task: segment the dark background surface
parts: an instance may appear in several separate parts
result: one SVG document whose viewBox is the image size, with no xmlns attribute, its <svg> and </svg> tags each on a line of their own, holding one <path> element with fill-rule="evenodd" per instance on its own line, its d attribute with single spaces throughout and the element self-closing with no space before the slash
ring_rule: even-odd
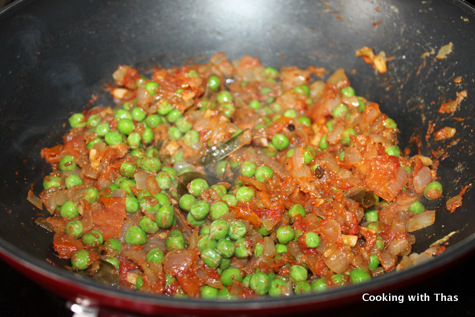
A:
<svg viewBox="0 0 475 317">
<path fill-rule="evenodd" d="M 402 305 L 396 302 L 386 303 L 374 303 L 356 305 L 350 314 L 345 313 L 344 316 L 403 316 L 407 314 L 425 316 L 475 316 L 475 288 L 473 284 L 475 280 L 475 257 L 472 256 L 454 265 L 444 272 L 416 286 L 406 290 L 402 293 L 390 293 L 394 294 L 405 294 L 405 300 Z M 0 278 L 1 282 L 0 305 L 0 316 L 60 316 L 74 316 L 69 309 L 66 301 L 30 281 L 0 260 Z M 434 293 L 442 293 L 446 295 L 455 295 L 459 298 L 457 302 L 436 302 Z M 431 300 L 427 302 L 409 303 L 406 295 L 424 294 L 428 295 Z M 111 312 L 101 312 L 98 316 L 114 316 L 121 317 L 121 313 Z M 322 316 L 319 312 L 306 314 L 310 316 Z M 342 315 L 337 312 L 330 315 L 334 317 Z"/>
</svg>

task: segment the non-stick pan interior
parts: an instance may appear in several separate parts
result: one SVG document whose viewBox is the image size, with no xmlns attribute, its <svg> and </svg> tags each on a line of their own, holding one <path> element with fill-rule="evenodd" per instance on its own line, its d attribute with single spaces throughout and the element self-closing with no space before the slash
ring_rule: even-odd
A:
<svg viewBox="0 0 475 317">
<path fill-rule="evenodd" d="M 0 242 L 12 256 L 18 256 L 36 263 L 46 258 L 61 265 L 51 250 L 52 235 L 35 225 L 34 219 L 43 213 L 26 201 L 28 190 L 40 192 L 42 175 L 49 171 L 39 154 L 41 148 L 55 145 L 68 128 L 64 123 L 70 114 L 81 110 L 94 95 L 106 96 L 105 87 L 117 65 L 128 64 L 145 71 L 153 64 L 166 67 L 206 61 L 211 55 L 223 51 L 231 59 L 248 55 L 259 57 L 264 65 L 279 67 L 283 65 L 322 66 L 331 72 L 341 67 L 345 69 L 357 93 L 379 103 L 382 109 L 399 124 L 401 148 L 408 147 L 425 155 L 444 152 L 448 154 L 440 163 L 438 172 L 444 187 L 444 198 L 430 207 L 438 210 L 436 224 L 417 233 L 416 253 L 422 251 L 435 241 L 456 230 L 449 242 L 448 249 L 463 245 L 466 250 L 475 248 L 474 204 L 473 189 L 469 189 L 463 198 L 464 205 L 452 214 L 445 209 L 445 201 L 456 194 L 473 180 L 473 97 L 475 93 L 475 40 L 471 31 L 475 29 L 475 10 L 461 1 L 430 2 L 374 1 L 234 1 L 47 1 L 20 2 L 4 12 L 0 18 L 0 61 L 1 152 L 0 158 L 2 189 L 0 193 Z M 355 50 L 367 45 L 377 52 L 384 51 L 390 58 L 386 75 L 377 73 L 361 59 L 355 57 Z M 456 93 L 465 89 L 468 95 L 454 114 L 439 114 L 437 110 L 443 102 L 456 98 Z M 427 130 L 432 124 L 436 130 L 446 126 L 454 127 L 458 130 L 454 139 L 436 142 Z M 439 48 L 453 42 L 453 51 L 444 59 L 435 59 Z M 111 99 L 102 96 L 94 105 L 111 105 Z M 463 79 L 459 85 L 453 82 L 459 75 Z M 415 139 L 421 140 L 419 149 L 415 144 Z"/>
</svg>

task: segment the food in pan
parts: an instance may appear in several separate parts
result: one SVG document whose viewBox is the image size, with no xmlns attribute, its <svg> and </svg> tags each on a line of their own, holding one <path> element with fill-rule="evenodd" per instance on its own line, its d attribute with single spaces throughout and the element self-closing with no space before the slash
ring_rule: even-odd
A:
<svg viewBox="0 0 475 317">
<path fill-rule="evenodd" d="M 367 281 L 388 272 L 417 262 L 418 255 L 411 254 L 411 246 L 416 242 L 412 232 L 433 224 L 436 212 L 425 209 L 426 201 L 441 198 L 443 188 L 437 180 L 437 162 L 420 155 L 411 156 L 398 147 L 396 122 L 381 111 L 379 105 L 356 93 L 342 68 L 329 75 L 324 68 L 287 66 L 278 69 L 263 66 L 257 58 L 246 56 L 231 62 L 220 52 L 205 63 L 166 69 L 158 67 L 142 74 L 131 66 L 118 66 L 108 90 L 115 101 L 108 105 L 96 105 L 69 117 L 70 131 L 64 135 L 62 143 L 42 150 L 41 155 L 52 167 L 51 173 L 45 177 L 39 199 L 52 216 L 36 220 L 40 225 L 54 232 L 53 248 L 59 257 L 70 261 L 70 270 L 90 276 L 113 286 L 166 295 L 225 299 L 303 294 Z M 425 257 L 442 252 L 444 248 L 434 248 L 425 253 Z"/>
</svg>

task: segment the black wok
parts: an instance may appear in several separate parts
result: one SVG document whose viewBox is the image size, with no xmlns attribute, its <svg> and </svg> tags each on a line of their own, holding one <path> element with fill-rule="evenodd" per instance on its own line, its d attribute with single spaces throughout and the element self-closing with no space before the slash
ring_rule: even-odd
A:
<svg viewBox="0 0 475 317">
<path fill-rule="evenodd" d="M 463 205 L 452 214 L 445 209 L 445 201 L 473 181 L 473 105 L 475 69 L 475 10 L 463 1 L 344 1 L 216 1 L 18 1 L 0 14 L 0 109 L 0 158 L 2 190 L 0 194 L 0 257 L 33 280 L 73 302 L 147 314 L 204 314 L 208 315 L 299 312 L 331 309 L 360 302 L 362 293 L 375 294 L 408 287 L 473 254 L 475 247 L 474 189 L 470 188 L 463 197 Z M 430 206 L 438 210 L 436 224 L 417 232 L 415 252 L 422 252 L 433 242 L 456 230 L 448 242 L 446 252 L 428 262 L 402 272 L 395 272 L 367 283 L 321 293 L 288 298 L 265 298 L 245 301 L 225 302 L 167 298 L 107 287 L 95 281 L 79 277 L 64 269 L 51 248 L 52 235 L 34 224 L 34 219 L 42 213 L 25 200 L 29 189 L 40 190 L 42 174 L 49 169 L 39 156 L 40 148 L 54 145 L 66 131 L 65 120 L 70 114 L 83 108 L 93 94 L 100 95 L 118 64 L 130 64 L 143 70 L 153 65 L 170 66 L 203 61 L 221 50 L 231 59 L 247 55 L 259 57 L 264 65 L 323 66 L 331 71 L 344 66 L 355 90 L 361 95 L 380 103 L 382 110 L 398 122 L 401 145 L 429 156 L 435 149 L 449 153 L 440 163 L 439 172 L 444 189 L 444 198 Z M 387 74 L 376 74 L 371 67 L 355 57 L 355 51 L 364 45 L 392 56 Z M 437 142 L 430 136 L 426 139 L 427 128 L 434 123 L 436 130 L 448 125 L 457 129 L 455 139 Z M 454 114 L 440 114 L 436 111 L 442 103 L 456 97 L 456 93 L 465 89 L 469 94 Z M 435 59 L 438 49 L 452 41 L 454 49 L 445 59 Z M 408 140 L 418 136 L 422 141 L 419 148 Z M 462 84 L 453 83 L 457 76 L 462 76 Z"/>
</svg>

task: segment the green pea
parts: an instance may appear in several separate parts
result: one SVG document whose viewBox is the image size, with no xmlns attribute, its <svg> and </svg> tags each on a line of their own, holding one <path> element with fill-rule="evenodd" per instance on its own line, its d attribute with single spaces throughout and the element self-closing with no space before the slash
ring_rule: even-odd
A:
<svg viewBox="0 0 475 317">
<path fill-rule="evenodd" d="M 211 189 L 215 190 L 216 193 L 221 197 L 222 197 L 227 194 L 227 190 L 225 186 L 221 184 L 215 184 L 211 186 Z"/>
<path fill-rule="evenodd" d="M 202 251 L 201 252 L 200 257 L 203 262 L 208 266 L 214 268 L 218 267 L 220 265 L 221 261 L 222 258 L 220 254 L 217 250 L 209 248 L 207 248 Z"/>
<path fill-rule="evenodd" d="M 199 197 L 203 191 L 208 189 L 209 187 L 208 182 L 204 179 L 200 178 L 196 178 L 189 183 L 189 187 L 188 189 L 189 193 L 196 197 Z"/>
<path fill-rule="evenodd" d="M 233 98 L 230 92 L 229 91 L 221 90 L 223 91 L 219 91 L 216 98 L 217 98 L 217 101 L 221 104 L 225 103 L 229 103 L 232 102 Z"/>
<path fill-rule="evenodd" d="M 276 68 L 272 67 L 266 67 L 264 71 L 264 75 L 269 78 L 275 79 L 276 78 L 279 76 L 279 72 Z"/>
<path fill-rule="evenodd" d="M 232 103 L 224 103 L 219 106 L 219 109 L 226 117 L 231 118 L 235 112 L 236 109 L 235 108 Z"/>
<path fill-rule="evenodd" d="M 167 237 L 165 242 L 167 250 L 170 251 L 177 250 L 181 250 L 185 248 L 185 241 L 183 235 L 179 230 L 175 229 L 170 231 Z"/>
<path fill-rule="evenodd" d="M 110 132 L 110 126 L 108 122 L 103 122 L 99 124 L 98 124 L 95 129 L 96 134 L 100 137 L 104 137 L 106 134 Z"/>
<path fill-rule="evenodd" d="M 341 135 L 341 143 L 345 145 L 349 145 L 351 141 L 351 136 L 355 136 L 356 134 L 356 133 L 353 128 L 348 128 L 343 131 Z"/>
<path fill-rule="evenodd" d="M 300 215 L 303 217 L 307 216 L 306 215 L 305 209 L 302 205 L 298 204 L 294 204 L 289 210 L 288 213 L 292 221 L 294 221 L 296 216 L 299 215 Z"/>
<path fill-rule="evenodd" d="M 177 109 L 172 109 L 166 116 L 167 119 L 170 123 L 174 123 L 179 120 L 182 116 L 181 112 Z"/>
<path fill-rule="evenodd" d="M 333 274 L 331 277 L 331 279 L 334 285 L 339 286 L 343 286 L 345 282 L 345 278 L 344 278 L 343 274 Z"/>
<path fill-rule="evenodd" d="M 217 92 L 219 89 L 221 85 L 221 81 L 219 77 L 214 75 L 213 75 L 209 77 L 207 84 L 210 89 L 215 92 Z"/>
<path fill-rule="evenodd" d="M 233 195 L 231 194 L 227 194 L 223 196 L 222 199 L 228 206 L 236 206 L 238 202 L 237 198 Z"/>
<path fill-rule="evenodd" d="M 319 142 L 319 148 L 322 150 L 326 150 L 324 149 L 328 148 L 327 137 L 326 133 L 325 135 L 323 135 Z"/>
<path fill-rule="evenodd" d="M 135 197 L 133 197 L 127 196 L 125 201 L 126 211 L 126 212 L 130 213 L 134 213 L 138 211 L 140 207 L 138 199 Z"/>
<path fill-rule="evenodd" d="M 219 219 L 220 218 L 226 214 L 228 213 L 229 209 L 228 205 L 224 202 L 222 201 L 218 201 L 211 205 L 210 211 L 210 215 L 213 220 Z"/>
<path fill-rule="evenodd" d="M 218 289 L 207 285 L 205 285 L 200 289 L 200 293 L 202 297 L 203 298 L 212 299 L 218 297 L 219 291 Z"/>
<path fill-rule="evenodd" d="M 132 178 L 134 175 L 137 169 L 136 170 L 136 165 L 130 162 L 126 161 L 121 164 L 120 169 L 121 175 L 123 175 L 125 177 Z"/>
<path fill-rule="evenodd" d="M 241 282 L 243 278 L 241 271 L 237 268 L 235 267 L 231 267 L 223 271 L 220 275 L 222 284 L 227 287 L 228 286 L 232 286 L 235 280 L 236 281 Z"/>
<path fill-rule="evenodd" d="M 172 180 L 170 176 L 167 172 L 162 171 L 157 174 L 156 179 L 157 182 L 159 187 L 162 189 L 168 189 L 170 188 L 172 184 Z"/>
<path fill-rule="evenodd" d="M 88 268 L 90 264 L 90 256 L 88 251 L 84 249 L 83 249 L 76 251 L 71 258 L 71 262 L 73 267 L 77 270 L 84 270 Z"/>
<path fill-rule="evenodd" d="M 164 259 L 164 254 L 162 250 L 158 248 L 152 248 L 147 254 L 146 258 L 148 262 L 157 263 L 162 263 Z"/>
<path fill-rule="evenodd" d="M 215 220 L 211 223 L 210 228 L 210 238 L 217 240 L 223 239 L 227 237 L 229 232 L 230 226 L 227 220 Z"/>
<path fill-rule="evenodd" d="M 237 240 L 243 237 L 244 237 L 247 232 L 247 229 L 244 223 L 240 220 L 233 220 L 230 225 L 229 232 L 229 237 L 234 240 Z"/>
<path fill-rule="evenodd" d="M 184 133 L 186 133 L 191 130 L 192 126 L 193 125 L 184 118 L 182 117 L 178 119 L 175 124 L 179 132 Z"/>
<path fill-rule="evenodd" d="M 312 288 L 309 282 L 305 281 L 300 281 L 295 285 L 294 290 L 295 294 L 307 294 L 311 292 L 312 290 Z"/>
<path fill-rule="evenodd" d="M 246 258 L 250 256 L 251 254 L 250 245 L 249 247 L 248 243 L 245 238 L 239 238 L 235 243 L 235 256 L 239 258 Z"/>
<path fill-rule="evenodd" d="M 218 242 L 215 240 L 210 238 L 209 233 L 207 234 L 203 234 L 203 237 L 198 240 L 198 248 L 202 251 L 206 249 L 216 249 L 217 247 Z"/>
<path fill-rule="evenodd" d="M 99 193 L 96 187 L 89 187 L 83 190 L 83 198 L 91 204 L 97 201 L 99 197 Z"/>
<path fill-rule="evenodd" d="M 351 86 L 348 86 L 341 89 L 341 94 L 345 97 L 351 97 L 355 95 L 355 91 L 354 90 Z"/>
<path fill-rule="evenodd" d="M 181 208 L 186 211 L 190 211 L 191 207 L 196 200 L 196 199 L 193 195 L 189 194 L 185 194 L 180 198 L 179 203 L 180 208 Z"/>
<path fill-rule="evenodd" d="M 64 230 L 66 234 L 72 234 L 74 237 L 79 238 L 83 233 L 83 226 L 81 221 L 79 220 L 74 220 L 67 223 L 66 224 Z"/>
<path fill-rule="evenodd" d="M 144 157 L 142 160 L 141 164 L 141 168 L 145 171 L 150 172 L 157 172 L 161 167 L 161 163 L 159 159 L 154 157 Z"/>
<path fill-rule="evenodd" d="M 109 257 L 111 258 L 106 258 L 105 261 L 111 264 L 115 267 L 116 270 L 119 269 L 120 265 L 120 261 L 115 257 Z"/>
<path fill-rule="evenodd" d="M 297 86 L 293 88 L 293 91 L 300 94 L 305 94 L 303 95 L 309 96 L 310 93 L 310 89 L 308 85 L 304 84 Z"/>
<path fill-rule="evenodd" d="M 160 115 L 156 114 L 152 114 L 147 116 L 146 115 L 145 121 L 146 125 L 151 128 L 154 128 L 158 126 L 161 122 L 162 121 Z"/>
<path fill-rule="evenodd" d="M 82 113 L 76 113 L 69 117 L 69 121 L 71 128 L 75 128 L 84 127 L 86 126 L 86 122 L 85 117 Z"/>
<path fill-rule="evenodd" d="M 237 200 L 241 202 L 246 202 L 251 200 L 254 196 L 255 192 L 253 188 L 252 187 L 242 186 L 237 190 L 236 195 L 235 194 Z"/>
<path fill-rule="evenodd" d="M 306 164 L 310 164 L 313 160 L 314 159 L 316 154 L 314 149 L 309 147 L 310 148 L 306 148 L 306 149 L 303 156 L 304 158 L 304 163 Z"/>
<path fill-rule="evenodd" d="M 143 275 L 139 275 L 136 280 L 135 286 L 137 290 L 140 290 L 142 287 L 144 283 L 142 276 Z"/>
<path fill-rule="evenodd" d="M 275 147 L 276 149 L 281 150 L 282 150 L 286 149 L 289 145 L 289 140 L 284 134 L 278 133 L 274 135 L 272 139 L 272 143 Z"/>
<path fill-rule="evenodd" d="M 103 241 L 103 236 L 99 231 L 95 230 L 92 230 L 85 234 L 84 234 L 82 239 L 85 246 L 98 246 L 103 244 L 104 240 Z"/>
<path fill-rule="evenodd" d="M 390 146 L 386 147 L 385 151 L 389 156 L 393 156 L 398 157 L 400 156 L 400 150 L 398 146 L 396 145 L 392 145 L 394 146 Z"/>
<path fill-rule="evenodd" d="M 111 131 L 107 133 L 106 132 L 105 138 L 104 136 L 105 142 L 109 145 L 116 145 L 122 142 L 122 136 L 120 132 L 116 131 Z"/>
<path fill-rule="evenodd" d="M 200 141 L 199 134 L 196 130 L 190 130 L 184 135 L 183 140 L 185 144 L 190 146 L 196 144 Z"/>
<path fill-rule="evenodd" d="M 313 232 L 307 232 L 304 234 L 305 244 L 306 244 L 308 248 L 315 248 L 319 246 L 320 242 L 320 238 L 318 234 Z"/>
<path fill-rule="evenodd" d="M 255 99 L 254 99 L 249 102 L 249 107 L 255 110 L 257 110 L 261 108 L 262 106 L 261 102 Z"/>
<path fill-rule="evenodd" d="M 146 216 L 144 216 L 140 219 L 139 224 L 140 227 L 144 232 L 149 233 L 154 233 L 158 231 L 159 229 L 158 225 L 152 220 L 148 217 Z"/>
<path fill-rule="evenodd" d="M 385 246 L 385 242 L 383 238 L 381 236 L 377 236 L 375 244 L 378 250 L 383 250 Z"/>
<path fill-rule="evenodd" d="M 424 190 L 424 197 L 430 200 L 432 200 L 440 198 L 442 196 L 443 190 L 441 183 L 437 181 L 432 181 L 434 182 L 429 183 Z"/>
<path fill-rule="evenodd" d="M 240 172 L 241 171 L 242 176 L 250 177 L 254 176 L 256 170 L 256 166 L 255 162 L 251 161 L 246 161 L 241 164 Z"/>
<path fill-rule="evenodd" d="M 127 135 L 128 135 L 133 132 L 134 128 L 134 124 L 132 120 L 128 119 L 120 119 L 117 123 L 117 130 L 121 133 Z"/>
<path fill-rule="evenodd" d="M 167 228 L 171 227 L 175 219 L 175 215 L 174 208 L 170 205 L 164 205 L 157 211 L 156 216 L 156 221 L 159 227 L 162 228 Z"/>
<path fill-rule="evenodd" d="M 310 118 L 306 117 L 307 116 L 302 116 L 297 119 L 298 122 L 306 126 L 310 127 L 312 123 Z"/>
<path fill-rule="evenodd" d="M 133 120 L 141 122 L 142 121 L 146 119 L 147 115 L 145 111 L 141 108 L 140 107 L 136 107 L 132 109 L 131 114 Z"/>
<path fill-rule="evenodd" d="M 274 173 L 272 169 L 269 167 L 265 165 L 262 165 L 257 168 L 255 172 L 255 177 L 258 181 L 263 182 L 268 179 L 272 177 Z"/>
<path fill-rule="evenodd" d="M 170 199 L 168 197 L 164 192 L 161 192 L 154 195 L 155 199 L 159 202 L 160 206 L 169 205 L 171 205 Z"/>
<path fill-rule="evenodd" d="M 250 287 L 255 293 L 259 295 L 263 295 L 267 294 L 270 288 L 271 281 L 268 275 L 262 272 L 257 272 L 252 275 L 252 276 L 249 282 Z"/>
<path fill-rule="evenodd" d="M 66 155 L 60 160 L 59 165 L 59 167 L 61 171 L 73 171 L 75 168 L 76 170 L 77 165 L 76 165 L 74 157 L 70 155 Z"/>
<path fill-rule="evenodd" d="M 149 93 L 151 96 L 155 95 L 159 87 L 158 83 L 154 82 L 155 81 L 151 81 L 145 84 L 145 88 Z"/>
<path fill-rule="evenodd" d="M 295 148 L 292 148 L 288 150 L 286 154 L 286 157 L 290 158 L 291 157 L 292 157 L 295 151 Z"/>
<path fill-rule="evenodd" d="M 88 129 L 92 129 L 94 128 L 101 122 L 102 118 L 97 114 L 94 114 L 90 115 L 86 122 L 86 126 Z"/>
<path fill-rule="evenodd" d="M 140 134 L 136 132 L 133 132 L 129 134 L 127 138 L 127 144 L 133 149 L 137 149 L 141 144 L 141 138 Z"/>
<path fill-rule="evenodd" d="M 276 296 L 280 296 L 289 295 L 289 292 L 291 288 L 291 284 L 285 279 L 281 277 L 277 277 L 277 278 L 272 279 L 268 293 L 269 295 L 274 297 Z"/>
<path fill-rule="evenodd" d="M 126 243 L 133 245 L 142 245 L 146 243 L 147 239 L 147 234 L 140 227 L 136 226 L 132 226 L 127 229 L 127 230 L 124 238 Z"/>
<path fill-rule="evenodd" d="M 288 226 L 283 226 L 279 227 L 276 231 L 276 235 L 279 242 L 279 243 L 284 244 L 286 244 L 295 238 L 295 233 L 292 227 L 287 225 Z"/>
<path fill-rule="evenodd" d="M 352 270 L 350 274 L 350 279 L 353 284 L 356 284 L 368 281 L 371 279 L 371 275 L 367 272 L 364 270 L 360 268 L 356 268 Z"/>
<path fill-rule="evenodd" d="M 408 211 L 412 213 L 416 213 L 417 214 L 421 213 L 425 211 L 425 208 L 423 204 L 419 201 L 414 201 L 409 207 Z"/>
<path fill-rule="evenodd" d="M 121 249 L 122 251 L 122 246 L 120 240 L 116 238 L 108 238 L 104 243 L 103 247 L 107 252 L 111 254 L 115 254 L 120 253 Z"/>
<path fill-rule="evenodd" d="M 62 218 L 65 218 L 70 219 L 80 215 L 79 214 L 78 207 L 75 205 L 73 201 L 66 201 L 60 208 L 60 214 Z"/>
<path fill-rule="evenodd" d="M 375 270 L 379 265 L 380 264 L 379 260 L 377 256 L 373 254 L 369 256 L 368 268 L 371 270 Z"/>
<path fill-rule="evenodd" d="M 44 178 L 43 187 L 46 190 L 53 188 L 56 188 L 61 186 L 61 178 L 56 176 L 47 176 Z"/>
<path fill-rule="evenodd" d="M 235 251 L 235 244 L 230 240 L 226 239 L 222 239 L 218 241 L 216 245 L 216 250 L 225 258 L 230 258 L 234 255 Z M 211 239 L 210 241 L 216 241 Z"/>
<path fill-rule="evenodd" d="M 90 149 L 94 148 L 95 144 L 102 142 L 102 139 L 98 138 L 95 139 L 87 143 L 86 146 L 89 150 Z"/>
<path fill-rule="evenodd" d="M 198 73 L 194 70 L 193 69 L 191 70 L 187 73 L 188 76 L 193 78 L 197 78 L 199 77 Z"/>
<path fill-rule="evenodd" d="M 261 89 L 260 92 L 260 93 L 264 95 L 269 93 L 273 90 L 272 89 L 268 87 L 265 87 Z"/>
<path fill-rule="evenodd" d="M 114 118 L 118 120 L 123 119 L 132 119 L 132 117 L 129 111 L 124 109 L 117 109 L 114 113 Z"/>
<path fill-rule="evenodd" d="M 257 231 L 260 235 L 265 236 L 271 235 L 270 234 L 270 232 L 264 227 L 260 227 Z"/>
<path fill-rule="evenodd" d="M 166 101 L 165 100 L 161 100 L 163 101 L 158 105 L 158 114 L 164 116 L 171 112 L 174 109 L 172 105 Z"/>
<path fill-rule="evenodd" d="M 289 275 L 292 280 L 292 281 L 296 282 L 303 281 L 307 280 L 308 274 L 308 272 L 306 268 L 300 265 L 292 265 L 290 269 Z"/>
<path fill-rule="evenodd" d="M 371 222 L 375 222 L 379 221 L 378 211 L 376 210 L 368 210 L 364 213 L 366 220 L 367 221 Z"/>
<path fill-rule="evenodd" d="M 387 118 L 383 123 L 383 124 L 386 128 L 395 129 L 397 128 L 397 124 L 395 122 L 392 118 Z"/>
<path fill-rule="evenodd" d="M 145 128 L 142 134 L 142 142 L 146 144 L 148 144 L 152 142 L 154 138 L 154 134 L 152 129 L 150 128 Z"/>
<path fill-rule="evenodd" d="M 311 286 L 312 290 L 316 292 L 320 292 L 323 291 L 327 289 L 327 285 L 326 280 L 323 276 L 322 278 L 319 278 L 312 281 Z"/>
<path fill-rule="evenodd" d="M 348 112 L 349 111 L 347 106 L 344 104 L 338 104 L 332 111 L 332 113 L 333 117 L 337 118 L 346 116 L 346 115 Z"/>
<path fill-rule="evenodd" d="M 190 214 L 197 220 L 204 220 L 207 216 L 209 214 L 210 206 L 208 202 L 201 200 L 196 200 L 191 206 L 190 210 Z"/>
<path fill-rule="evenodd" d="M 297 116 L 297 112 L 293 109 L 289 109 L 284 112 L 284 116 L 290 118 L 296 118 Z"/>
<path fill-rule="evenodd" d="M 139 198 L 139 204 L 142 211 L 143 212 L 147 214 L 154 214 L 159 210 L 160 206 L 159 202 L 158 201 L 155 197 L 150 196 L 149 194 L 145 194 L 144 196 Z"/>
</svg>

